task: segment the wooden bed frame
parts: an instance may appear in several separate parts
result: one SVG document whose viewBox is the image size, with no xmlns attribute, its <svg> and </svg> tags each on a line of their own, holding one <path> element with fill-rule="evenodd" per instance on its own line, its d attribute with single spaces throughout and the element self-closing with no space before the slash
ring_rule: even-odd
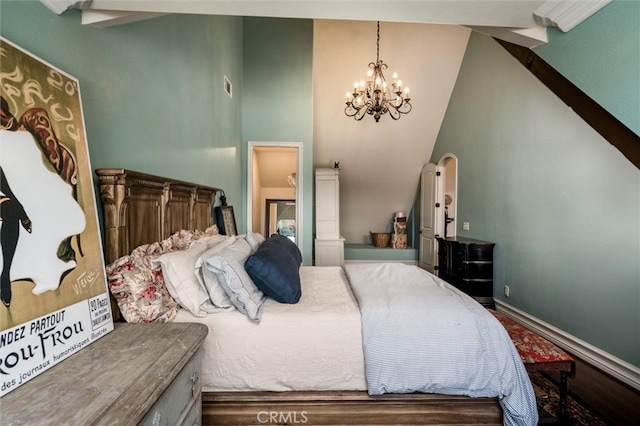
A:
<svg viewBox="0 0 640 426">
<path fill-rule="evenodd" d="M 202 410 L 204 425 L 237 425 L 284 424 L 332 425 L 343 424 L 377 425 L 384 424 L 502 424 L 502 413 L 497 398 L 477 398 L 431 394 L 391 394 L 373 397 L 362 391 L 290 392 L 203 392 Z M 217 188 L 121 169 L 97 169 L 103 211 L 106 262 L 110 263 L 127 254 L 139 245 L 163 240 L 179 229 L 204 229 L 213 224 L 213 209 Z"/>
</svg>

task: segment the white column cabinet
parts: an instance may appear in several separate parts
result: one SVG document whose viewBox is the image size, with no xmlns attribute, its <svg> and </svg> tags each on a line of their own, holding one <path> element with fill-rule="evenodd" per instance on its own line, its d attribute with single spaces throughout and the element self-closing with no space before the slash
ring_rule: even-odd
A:
<svg viewBox="0 0 640 426">
<path fill-rule="evenodd" d="M 316 228 L 315 251 L 315 266 L 341 266 L 344 262 L 344 240 L 340 234 L 339 199 L 339 170 L 330 168 L 318 168 L 315 172 L 315 222 Z"/>
</svg>

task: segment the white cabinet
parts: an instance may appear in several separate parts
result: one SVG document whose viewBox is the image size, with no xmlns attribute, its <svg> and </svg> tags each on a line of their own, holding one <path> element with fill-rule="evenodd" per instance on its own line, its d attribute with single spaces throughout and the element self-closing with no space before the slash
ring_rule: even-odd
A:
<svg viewBox="0 0 640 426">
<path fill-rule="evenodd" d="M 315 266 L 341 266 L 344 262 L 344 239 L 328 240 L 321 240 L 315 239 Z"/>
<path fill-rule="evenodd" d="M 339 170 L 330 168 L 318 168 L 315 172 L 315 214 L 316 218 L 315 261 L 315 266 L 341 266 L 344 262 L 344 240 L 340 234 L 339 197 Z"/>
<path fill-rule="evenodd" d="M 316 185 L 315 189 L 316 193 L 316 239 L 324 240 L 339 239 L 340 235 L 339 212 L 339 173 L 338 169 L 322 168 L 324 169 L 316 169 Z"/>
</svg>

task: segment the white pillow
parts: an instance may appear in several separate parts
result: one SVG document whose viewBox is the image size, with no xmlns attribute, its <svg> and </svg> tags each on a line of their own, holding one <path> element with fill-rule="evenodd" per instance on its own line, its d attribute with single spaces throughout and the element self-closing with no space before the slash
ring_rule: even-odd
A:
<svg viewBox="0 0 640 426">
<path fill-rule="evenodd" d="M 206 267 L 202 267 L 203 259 L 218 254 L 235 242 L 237 238 L 236 236 L 229 236 L 226 240 L 207 249 L 196 261 L 194 267 L 194 274 L 199 283 L 200 287 L 205 291 L 208 296 L 209 301 L 212 303 L 213 307 L 221 308 L 226 310 L 235 308 L 224 288 L 220 283 L 215 272 L 210 271 Z"/>
<path fill-rule="evenodd" d="M 164 254 L 151 262 L 153 267 L 161 266 L 165 284 L 170 294 L 176 301 L 179 305 L 188 310 L 194 315 L 200 317 L 204 317 L 207 313 L 199 307 L 208 300 L 208 295 L 201 287 L 194 273 L 194 266 L 196 261 L 207 249 L 207 244 L 197 244 L 186 250 L 176 251 Z"/>
<path fill-rule="evenodd" d="M 203 267 L 216 274 L 217 278 L 229 297 L 231 301 L 238 310 L 246 315 L 255 322 L 259 322 L 262 314 L 262 309 L 266 296 L 257 287 L 244 269 L 244 264 L 252 250 L 248 242 L 243 238 L 238 238 L 234 243 L 217 254 L 203 258 Z"/>
<path fill-rule="evenodd" d="M 246 235 L 246 239 L 252 249 L 252 252 L 255 253 L 255 252 L 261 244 L 265 241 L 265 237 L 262 234 L 258 233 L 248 232 Z"/>
<path fill-rule="evenodd" d="M 219 245 L 224 245 L 228 237 L 223 235 L 210 236 L 192 242 L 188 249 L 165 253 L 152 261 L 152 267 L 161 266 L 165 284 L 170 294 L 176 302 L 196 316 L 203 317 L 208 313 L 218 311 L 209 299 L 209 295 L 198 280 L 194 271 L 194 266 L 201 255 L 210 249 Z"/>
</svg>

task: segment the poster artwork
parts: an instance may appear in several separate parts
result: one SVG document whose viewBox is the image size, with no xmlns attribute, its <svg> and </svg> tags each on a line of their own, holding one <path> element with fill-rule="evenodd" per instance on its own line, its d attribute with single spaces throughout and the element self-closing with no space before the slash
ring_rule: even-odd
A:
<svg viewBox="0 0 640 426">
<path fill-rule="evenodd" d="M 0 397 L 15 389 L 114 329 L 105 275 L 92 175 L 89 158 L 78 81 L 0 37 L 0 273 Z"/>
</svg>

